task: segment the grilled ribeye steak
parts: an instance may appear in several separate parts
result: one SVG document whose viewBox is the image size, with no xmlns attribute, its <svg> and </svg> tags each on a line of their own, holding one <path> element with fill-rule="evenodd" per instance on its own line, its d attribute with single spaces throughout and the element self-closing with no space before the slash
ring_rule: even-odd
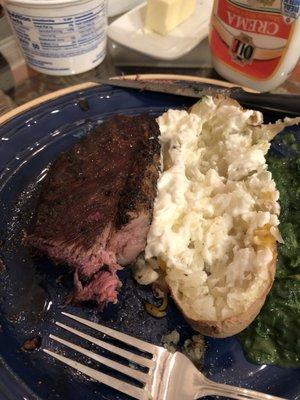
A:
<svg viewBox="0 0 300 400">
<path fill-rule="evenodd" d="M 159 130 L 155 119 L 147 115 L 133 117 L 120 115 L 107 120 L 86 137 L 78 142 L 68 151 L 60 155 L 50 168 L 42 187 L 33 223 L 24 240 L 26 244 L 49 256 L 55 262 L 67 264 L 74 269 L 75 301 L 95 300 L 101 305 L 109 301 L 117 302 L 117 289 L 119 282 L 116 272 L 121 266 L 132 262 L 145 247 L 147 234 L 151 221 L 160 161 Z"/>
</svg>

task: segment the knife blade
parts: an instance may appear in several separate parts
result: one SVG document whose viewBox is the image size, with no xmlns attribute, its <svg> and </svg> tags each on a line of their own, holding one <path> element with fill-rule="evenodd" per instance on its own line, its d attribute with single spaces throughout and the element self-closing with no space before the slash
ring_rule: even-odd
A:
<svg viewBox="0 0 300 400">
<path fill-rule="evenodd" d="M 106 80 L 100 79 L 97 83 L 118 87 L 142 91 L 146 91 L 169 94 L 199 99 L 206 95 L 212 95 L 221 94 L 229 96 L 238 101 L 244 106 L 267 111 L 283 113 L 288 116 L 293 117 L 300 115 L 300 95 L 264 93 L 255 93 L 246 91 L 240 87 L 233 87 L 231 88 L 199 82 L 178 80 L 154 80 L 132 79 L 119 79 L 114 78 Z"/>
</svg>

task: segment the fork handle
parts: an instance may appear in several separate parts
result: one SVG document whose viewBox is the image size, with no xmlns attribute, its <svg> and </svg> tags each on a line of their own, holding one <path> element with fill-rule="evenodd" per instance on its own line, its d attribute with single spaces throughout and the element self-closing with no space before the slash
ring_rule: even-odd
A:
<svg viewBox="0 0 300 400">
<path fill-rule="evenodd" d="M 285 399 L 267 394 L 251 390 L 233 386 L 229 385 L 216 383 L 211 381 L 208 381 L 203 385 L 195 397 L 195 400 L 205 396 L 209 396 L 214 395 L 216 396 L 227 397 L 239 400 L 285 400 Z"/>
</svg>

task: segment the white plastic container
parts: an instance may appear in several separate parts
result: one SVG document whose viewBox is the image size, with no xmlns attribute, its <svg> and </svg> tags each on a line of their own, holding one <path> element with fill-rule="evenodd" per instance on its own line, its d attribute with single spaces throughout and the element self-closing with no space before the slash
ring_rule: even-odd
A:
<svg viewBox="0 0 300 400">
<path fill-rule="evenodd" d="M 25 56 L 27 62 L 30 67 L 40 72 L 51 75 L 72 75 L 87 71 L 97 66 L 104 60 L 106 53 L 107 10 L 106 0 L 5 0 L 4 5 L 7 13 Z"/>
<path fill-rule="evenodd" d="M 281 85 L 286 79 L 295 66 L 300 56 L 300 0 L 215 0 L 211 21 L 210 36 L 210 45 L 214 67 L 220 75 L 233 82 L 261 91 L 269 91 Z"/>
</svg>

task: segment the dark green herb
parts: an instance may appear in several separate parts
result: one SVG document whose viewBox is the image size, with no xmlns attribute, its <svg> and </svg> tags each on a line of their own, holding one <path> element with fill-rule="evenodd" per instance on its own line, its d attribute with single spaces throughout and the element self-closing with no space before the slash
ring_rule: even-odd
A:
<svg viewBox="0 0 300 400">
<path fill-rule="evenodd" d="M 280 218 L 280 230 L 285 243 L 278 247 L 278 258 L 275 282 L 266 302 L 260 314 L 250 326 L 239 335 L 246 357 L 252 362 L 260 364 L 274 364 L 284 367 L 300 367 L 300 251 L 299 247 L 300 241 L 300 156 L 297 154 L 288 160 L 279 159 L 274 157 L 268 157 L 268 164 L 280 194 L 281 213 Z M 284 136 L 283 142 L 298 152 L 299 146 L 292 133 Z"/>
</svg>

